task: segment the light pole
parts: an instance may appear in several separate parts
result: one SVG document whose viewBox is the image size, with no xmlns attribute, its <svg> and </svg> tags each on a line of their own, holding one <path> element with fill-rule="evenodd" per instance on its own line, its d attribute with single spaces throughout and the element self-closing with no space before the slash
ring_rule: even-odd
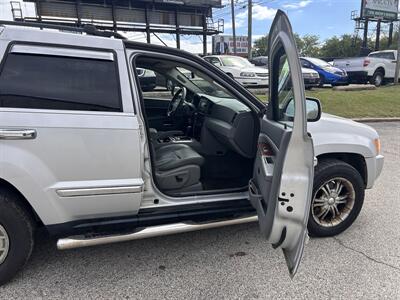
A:
<svg viewBox="0 0 400 300">
<path fill-rule="evenodd" d="M 233 42 L 234 43 L 233 48 L 233 49 L 235 56 L 237 52 L 236 43 L 236 38 L 235 21 L 235 13 L 234 8 L 235 10 L 234 4 L 234 0 L 231 0 L 231 12 L 232 24 Z"/>
<path fill-rule="evenodd" d="M 399 84 L 399 80 L 400 64 L 400 20 L 399 22 L 398 38 L 397 45 L 397 57 L 395 73 L 394 82 L 395 86 L 397 84 Z"/>
</svg>

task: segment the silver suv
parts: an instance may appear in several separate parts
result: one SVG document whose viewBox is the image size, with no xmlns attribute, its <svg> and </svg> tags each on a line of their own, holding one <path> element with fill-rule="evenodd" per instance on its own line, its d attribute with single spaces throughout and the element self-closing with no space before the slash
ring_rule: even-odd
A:
<svg viewBox="0 0 400 300">
<path fill-rule="evenodd" d="M 382 168 L 383 158 L 379 153 L 379 137 L 373 128 L 347 120 L 321 114 L 319 100 L 306 99 L 300 65 L 290 24 L 285 14 L 279 10 L 269 33 L 270 80 L 269 101 L 268 107 L 222 71 L 200 58 L 182 51 L 115 38 L 97 36 L 109 33 L 91 30 L 89 34 L 71 33 L 82 29 L 46 30 L 44 24 L 3 24 L 0 28 L 0 54 L 1 58 L 0 83 L 0 284 L 7 282 L 28 260 L 34 245 L 34 231 L 43 227 L 50 235 L 58 237 L 58 249 L 68 249 L 249 222 L 258 220 L 261 233 L 274 247 L 283 249 L 290 273 L 294 275 L 299 265 L 308 231 L 315 236 L 330 236 L 341 232 L 353 223 L 362 206 L 365 189 L 372 187 Z M 174 94 L 147 92 L 141 88 L 137 69 L 149 70 L 172 81 L 177 88 Z"/>
</svg>

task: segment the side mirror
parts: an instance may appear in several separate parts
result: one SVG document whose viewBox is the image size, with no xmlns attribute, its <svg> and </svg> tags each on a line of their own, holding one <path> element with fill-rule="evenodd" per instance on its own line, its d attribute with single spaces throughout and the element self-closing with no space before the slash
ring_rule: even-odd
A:
<svg viewBox="0 0 400 300">
<path fill-rule="evenodd" d="M 320 102 L 319 100 L 315 98 L 311 98 L 307 97 L 306 100 L 307 122 L 315 122 L 319 120 L 321 116 L 322 111 Z M 293 119 L 294 115 L 294 99 L 290 100 L 286 108 L 285 112 L 285 116 L 290 119 Z"/>
<path fill-rule="evenodd" d="M 318 121 L 321 117 L 322 110 L 320 101 L 316 98 L 311 98 L 307 97 L 306 100 L 307 122 L 314 122 Z"/>
</svg>

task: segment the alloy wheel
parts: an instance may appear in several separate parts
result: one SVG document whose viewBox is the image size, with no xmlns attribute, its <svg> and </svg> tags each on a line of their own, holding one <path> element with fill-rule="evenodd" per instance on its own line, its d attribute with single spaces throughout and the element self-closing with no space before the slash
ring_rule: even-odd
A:
<svg viewBox="0 0 400 300">
<path fill-rule="evenodd" d="M 5 229 L 1 224 L 0 227 L 0 265 L 4 262 L 8 254 L 9 250 L 9 238 L 7 233 Z"/>
<path fill-rule="evenodd" d="M 312 204 L 312 216 L 315 222 L 321 226 L 328 227 L 336 226 L 343 222 L 350 214 L 354 206 L 355 200 L 355 191 L 351 182 L 345 178 L 337 177 L 323 183 L 318 189 L 314 196 Z"/>
<path fill-rule="evenodd" d="M 375 78 L 375 86 L 380 86 L 382 83 L 383 79 L 381 75 L 379 73 Z"/>
</svg>

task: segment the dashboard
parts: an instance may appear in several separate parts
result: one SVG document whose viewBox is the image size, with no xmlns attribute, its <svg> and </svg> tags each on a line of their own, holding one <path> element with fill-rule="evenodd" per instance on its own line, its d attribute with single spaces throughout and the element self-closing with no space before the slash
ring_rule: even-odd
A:
<svg viewBox="0 0 400 300">
<path fill-rule="evenodd" d="M 212 145 L 215 140 L 227 149 L 234 151 L 247 158 L 252 158 L 255 154 L 255 119 L 251 110 L 241 102 L 233 98 L 223 98 L 200 94 L 194 99 L 197 104 L 197 113 L 202 115 L 201 143 L 205 148 L 208 144 Z"/>
</svg>

